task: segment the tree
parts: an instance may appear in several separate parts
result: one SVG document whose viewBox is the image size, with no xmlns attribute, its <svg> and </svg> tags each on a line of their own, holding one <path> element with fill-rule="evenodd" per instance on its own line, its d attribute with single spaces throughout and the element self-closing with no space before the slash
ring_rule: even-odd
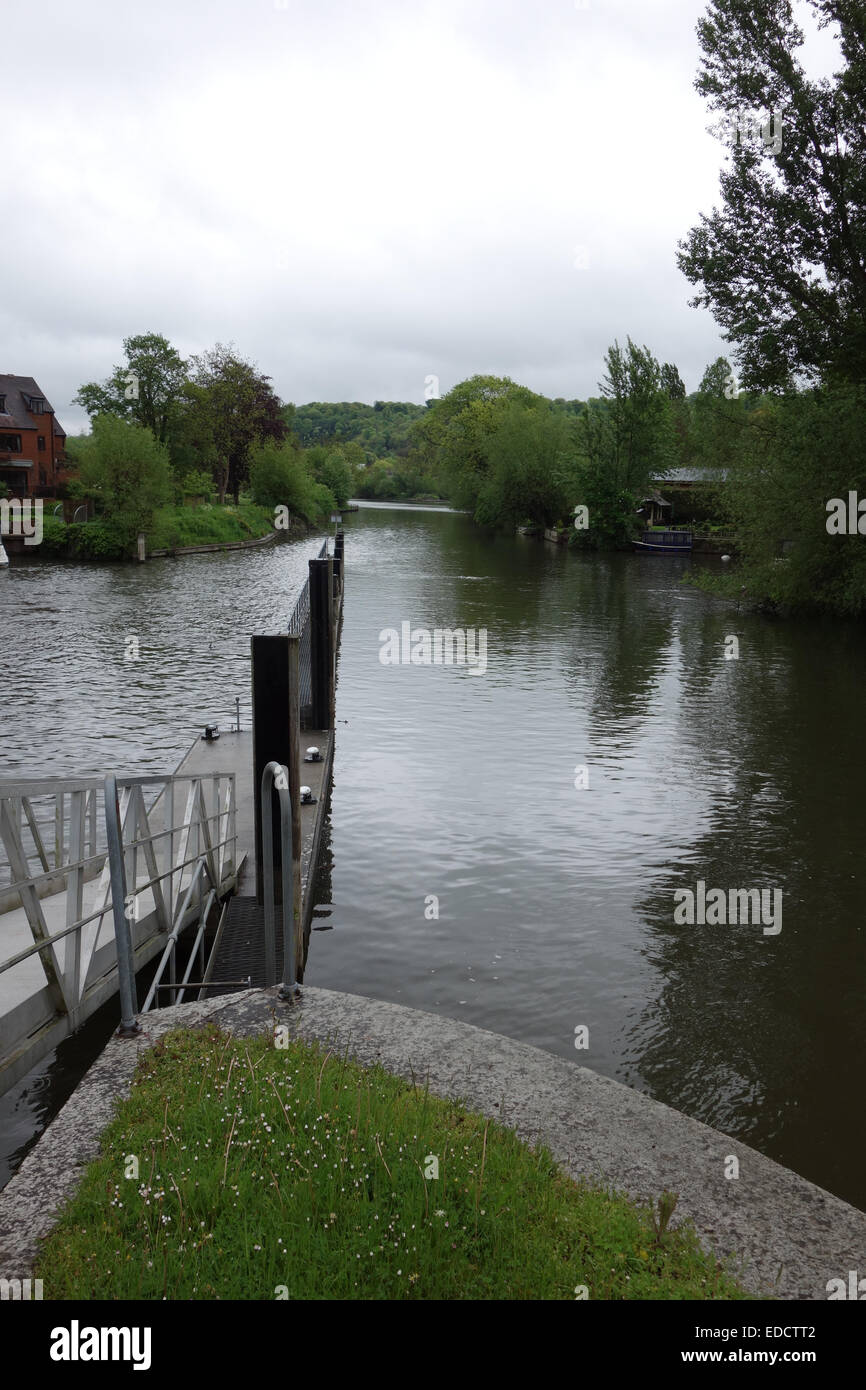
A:
<svg viewBox="0 0 866 1390">
<path fill-rule="evenodd" d="M 247 477 L 250 451 L 255 443 L 268 439 L 279 443 L 287 438 L 290 430 L 281 413 L 281 404 L 270 388 L 270 378 L 259 374 L 255 367 L 235 355 L 229 347 L 218 343 L 212 350 L 191 358 L 193 373 L 185 388 L 185 433 L 201 463 L 211 467 L 222 504 L 229 489 L 238 503 L 240 487 Z"/>
<path fill-rule="evenodd" d="M 842 66 L 832 81 L 810 82 L 795 55 L 805 38 L 793 18 L 791 0 L 712 0 L 698 27 L 703 62 L 695 86 L 713 111 L 720 112 L 739 126 L 739 137 L 731 149 L 731 165 L 720 177 L 723 206 L 706 216 L 679 245 L 678 262 L 684 274 L 701 291 L 691 303 L 708 306 L 737 350 L 744 384 L 749 389 L 783 390 L 796 381 L 866 380 L 866 129 L 864 125 L 864 83 L 866 79 L 866 11 L 861 0 L 808 0 L 821 26 L 837 25 Z M 756 112 L 773 139 L 743 136 Z"/>
<path fill-rule="evenodd" d="M 738 571 L 726 581 L 737 597 L 743 587 L 751 600 L 792 610 L 836 613 L 862 618 L 866 613 L 866 550 L 861 533 L 849 534 L 847 525 L 839 535 L 830 524 L 829 502 L 837 498 L 847 513 L 850 492 L 863 492 L 862 422 L 866 415 L 866 387 L 847 385 L 780 398 L 766 397 L 745 420 L 737 448 L 731 455 L 725 494 L 741 553 Z"/>
<path fill-rule="evenodd" d="M 102 414 L 95 417 L 91 435 L 82 444 L 80 451 L 80 482 L 93 494 L 101 499 L 104 512 L 122 534 L 126 545 L 132 544 L 139 533 L 147 530 L 157 508 L 171 499 L 171 472 L 167 447 L 155 438 L 152 431 L 139 425 L 126 422 L 111 414 Z"/>
<path fill-rule="evenodd" d="M 633 494 L 645 489 L 651 480 L 664 475 L 673 463 L 676 448 L 670 400 L 663 389 L 661 368 L 647 347 L 640 348 L 628 337 L 625 351 L 615 342 L 604 358 L 608 371 L 599 384 L 602 394 L 609 402 L 609 414 L 613 426 L 612 443 L 609 465 L 612 471 L 615 490 Z"/>
<path fill-rule="evenodd" d="M 529 406 L 545 403 L 543 397 L 507 378 L 477 375 L 454 387 L 412 425 L 413 448 L 409 457 L 420 472 L 442 478 L 455 505 L 474 511 L 488 471 L 490 436 L 500 427 L 509 404 L 521 404 Z"/>
<path fill-rule="evenodd" d="M 498 429 L 488 437 L 486 478 L 480 490 L 474 518 L 482 524 L 513 527 L 523 522 L 548 526 L 565 517 L 571 504 L 576 482 L 570 424 L 566 416 L 546 402 L 534 407 L 512 401 L 504 407 Z"/>
<path fill-rule="evenodd" d="M 74 401 L 82 406 L 92 418 L 98 414 L 111 414 L 149 429 L 160 443 L 168 442 L 176 422 L 187 371 L 187 364 L 163 335 L 150 333 L 127 338 L 122 342 L 127 364 L 115 366 L 113 373 L 104 383 L 87 383 L 80 388 Z"/>
<path fill-rule="evenodd" d="M 280 443 L 274 440 L 266 440 L 252 447 L 250 463 L 250 486 L 255 503 L 270 507 L 286 506 L 289 511 L 311 521 L 333 509 L 334 499 L 329 490 L 314 480 L 307 460 L 287 441 Z"/>
<path fill-rule="evenodd" d="M 352 491 L 353 478 L 352 469 L 341 451 L 337 450 L 328 453 L 317 480 L 326 486 L 333 494 L 338 507 L 346 506 Z"/>
<path fill-rule="evenodd" d="M 683 400 L 686 395 L 686 390 L 677 368 L 674 364 L 664 363 L 661 368 L 661 388 L 670 400 Z"/>
</svg>

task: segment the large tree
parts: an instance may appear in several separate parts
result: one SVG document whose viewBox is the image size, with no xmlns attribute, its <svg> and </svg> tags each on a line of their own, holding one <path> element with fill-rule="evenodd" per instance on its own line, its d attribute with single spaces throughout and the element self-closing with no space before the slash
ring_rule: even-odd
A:
<svg viewBox="0 0 866 1390">
<path fill-rule="evenodd" d="M 79 451 L 80 481 L 87 490 L 102 501 L 104 513 L 124 535 L 125 544 L 131 544 L 139 532 L 146 531 L 156 510 L 170 499 L 171 472 L 167 448 L 156 439 L 152 431 L 137 424 L 124 421 L 111 413 L 95 416 L 91 435 L 82 441 Z"/>
<path fill-rule="evenodd" d="M 490 467 L 489 443 L 492 436 L 501 426 L 509 407 L 516 404 L 532 408 L 546 403 L 543 397 L 511 380 L 488 375 L 476 375 L 459 384 L 430 407 L 412 426 L 413 449 L 409 458 L 422 471 L 443 479 L 455 505 L 474 511 Z"/>
<path fill-rule="evenodd" d="M 671 403 L 659 363 L 647 347 L 638 347 L 629 336 L 625 350 L 616 341 L 604 358 L 607 372 L 598 385 L 607 402 L 612 428 L 609 464 L 616 488 L 634 494 L 646 488 L 651 479 L 663 476 L 674 462 L 676 449 Z"/>
<path fill-rule="evenodd" d="M 724 115 L 721 132 L 731 147 L 731 164 L 721 174 L 722 207 L 705 216 L 681 244 L 677 260 L 686 277 L 701 290 L 692 303 L 709 307 L 737 352 L 745 387 L 777 391 L 799 381 L 866 380 L 866 126 L 864 120 L 866 77 L 866 8 L 862 0 L 807 0 L 821 27 L 833 26 L 839 40 L 840 66 L 832 80 L 810 81 L 796 55 L 805 38 L 793 17 L 791 0 L 712 0 L 697 29 L 703 56 L 696 87 L 713 111 Z"/>
<path fill-rule="evenodd" d="M 254 366 L 240 358 L 227 346 L 218 343 L 212 350 L 191 358 L 193 371 L 185 391 L 184 434 L 200 464 L 211 468 L 222 504 L 228 491 L 238 500 L 240 488 L 248 476 L 250 451 L 254 444 L 267 440 L 282 443 L 290 432 L 281 412 L 281 403 L 270 388 L 270 378 L 260 374 Z"/>
<path fill-rule="evenodd" d="M 126 338 L 122 344 L 127 363 L 115 367 L 110 377 L 102 383 L 87 383 L 81 386 L 75 399 L 92 418 L 99 414 L 110 414 L 149 429 L 160 443 L 168 442 L 175 423 L 187 373 L 187 364 L 164 336 L 151 333 Z"/>
</svg>

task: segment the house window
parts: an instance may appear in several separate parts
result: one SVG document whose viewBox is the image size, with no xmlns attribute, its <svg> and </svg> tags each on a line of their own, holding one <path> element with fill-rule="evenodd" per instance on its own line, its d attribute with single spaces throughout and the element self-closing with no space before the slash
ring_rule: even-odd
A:
<svg viewBox="0 0 866 1390">
<path fill-rule="evenodd" d="M 0 434 L 0 452 L 21 453 L 21 436 L 14 434 Z"/>
<path fill-rule="evenodd" d="M 37 439 L 38 451 L 45 451 L 46 446 L 46 442 L 45 437 L 40 435 Z"/>
<path fill-rule="evenodd" d="M 5 396 L 4 394 L 0 393 L 0 413 L 6 413 Z"/>
<path fill-rule="evenodd" d="M 47 486 L 47 475 L 46 471 L 44 467 L 40 466 L 39 469 L 39 479 L 41 487 Z"/>
</svg>

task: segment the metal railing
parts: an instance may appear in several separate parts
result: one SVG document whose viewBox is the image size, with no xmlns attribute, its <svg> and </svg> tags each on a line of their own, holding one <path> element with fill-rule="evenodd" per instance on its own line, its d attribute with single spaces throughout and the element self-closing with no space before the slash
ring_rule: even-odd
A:
<svg viewBox="0 0 866 1390">
<path fill-rule="evenodd" d="M 213 901 L 233 888 L 237 875 L 235 779 L 231 772 L 95 779 L 0 781 L 0 868 L 7 882 L 0 896 L 0 928 L 3 944 L 0 960 L 0 1094 L 119 989 L 124 1031 L 131 1031 L 135 1012 L 135 970 L 163 951 L 160 974 L 170 963 L 173 981 L 178 934 L 198 917 L 201 934 Z M 54 832 L 53 848 L 47 835 L 49 826 Z"/>
<path fill-rule="evenodd" d="M 298 658 L 299 670 L 299 702 L 302 711 L 308 710 L 312 703 L 311 632 L 310 609 L 310 586 L 308 577 L 305 581 L 288 624 L 288 634 L 299 638 Z"/>
<path fill-rule="evenodd" d="M 270 829 L 273 793 L 277 793 L 280 812 L 281 878 L 281 907 L 283 942 L 283 977 L 279 993 L 279 999 L 290 1000 L 300 994 L 297 980 L 292 841 L 292 811 L 287 768 L 272 760 L 264 768 L 261 784 L 262 860 L 262 885 L 264 916 L 266 981 L 268 985 L 276 984 L 276 911 L 273 836 Z"/>
</svg>

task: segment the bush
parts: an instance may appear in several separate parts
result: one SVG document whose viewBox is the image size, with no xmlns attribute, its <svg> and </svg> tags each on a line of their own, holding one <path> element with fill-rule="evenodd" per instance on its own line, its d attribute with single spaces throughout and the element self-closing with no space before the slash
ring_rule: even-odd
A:
<svg viewBox="0 0 866 1390">
<path fill-rule="evenodd" d="M 335 506 L 333 494 L 321 484 L 315 482 L 305 459 L 288 443 L 279 444 L 269 440 L 252 451 L 249 474 L 250 489 L 255 503 L 272 509 L 281 506 L 311 522 L 322 516 Z"/>
</svg>

